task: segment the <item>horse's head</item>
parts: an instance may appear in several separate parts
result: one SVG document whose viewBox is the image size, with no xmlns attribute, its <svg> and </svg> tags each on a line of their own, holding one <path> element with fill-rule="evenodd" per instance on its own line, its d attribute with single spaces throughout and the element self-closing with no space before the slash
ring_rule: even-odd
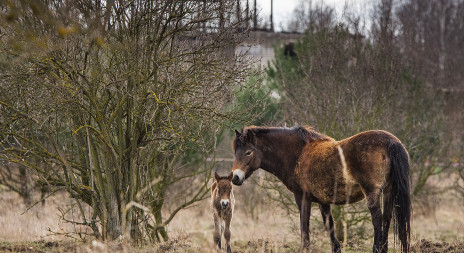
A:
<svg viewBox="0 0 464 253">
<path fill-rule="evenodd" d="M 256 135 L 251 128 L 244 128 L 241 132 L 235 131 L 236 135 L 233 142 L 233 147 L 235 154 L 235 159 L 232 171 L 233 173 L 233 177 L 232 181 L 234 185 L 239 185 L 243 184 L 243 181 L 249 177 L 253 172 L 259 168 L 261 163 L 262 153 L 256 146 Z"/>
<path fill-rule="evenodd" d="M 221 206 L 221 208 L 225 209 L 230 205 L 231 199 L 230 201 L 232 189 L 232 178 L 233 176 L 232 171 L 229 176 L 224 177 L 220 177 L 215 171 L 215 179 L 217 182 L 217 193 L 216 197 L 219 202 L 220 202 Z"/>
</svg>

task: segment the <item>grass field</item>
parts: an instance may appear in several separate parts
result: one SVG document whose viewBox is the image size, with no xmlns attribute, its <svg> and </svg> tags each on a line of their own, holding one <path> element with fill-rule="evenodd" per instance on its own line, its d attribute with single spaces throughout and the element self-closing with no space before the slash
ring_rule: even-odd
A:
<svg viewBox="0 0 464 253">
<path fill-rule="evenodd" d="M 4 191 L 0 193 L 0 202 L 2 207 L 0 211 L 0 252 L 139 252 L 215 252 L 212 241 L 213 223 L 208 200 L 203 201 L 192 207 L 181 211 L 171 223 L 168 229 L 171 239 L 161 244 L 136 246 L 122 241 L 103 243 L 88 237 L 83 240 L 74 240 L 58 234 L 67 231 L 76 231 L 77 228 L 59 221 L 57 208 L 62 208 L 71 202 L 64 193 L 50 198 L 44 206 L 39 205 L 22 214 L 25 210 L 25 206 L 15 193 Z M 246 211 L 246 207 L 240 204 L 241 189 L 236 189 L 236 209 L 232 223 L 232 246 L 233 252 L 296 252 L 299 246 L 299 227 L 294 221 L 296 217 L 289 218 L 284 211 L 265 203 L 258 208 L 258 214 L 252 218 Z M 413 233 L 412 240 L 413 252 L 464 252 L 464 212 L 462 200 L 450 197 L 434 200 L 436 207 L 433 212 L 424 211 L 423 208 L 416 207 L 413 217 Z M 319 221 L 320 214 L 317 208 L 313 208 L 311 222 L 311 238 L 312 252 L 330 252 L 330 246 L 329 239 Z M 368 235 L 372 234 L 372 226 L 366 226 L 365 231 L 367 238 L 351 238 L 342 251 L 347 252 L 370 252 L 373 238 Z M 392 233 L 389 240 L 391 246 L 390 252 L 399 252 L 399 246 L 392 247 L 394 239 Z M 50 230 L 58 233 L 51 236 Z"/>
</svg>

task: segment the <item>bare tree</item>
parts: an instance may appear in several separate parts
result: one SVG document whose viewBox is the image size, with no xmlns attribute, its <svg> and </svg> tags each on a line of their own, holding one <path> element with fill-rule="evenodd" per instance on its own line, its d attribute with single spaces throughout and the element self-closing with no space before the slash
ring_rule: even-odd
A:
<svg viewBox="0 0 464 253">
<path fill-rule="evenodd" d="M 0 101 L 0 156 L 1 160 L 24 165 L 37 176 L 39 183 L 67 191 L 77 202 L 82 220 L 75 223 L 92 228 L 94 236 L 112 239 L 129 234 L 133 239 L 148 238 L 155 241 L 168 238 L 165 227 L 180 210 L 205 197 L 208 192 L 209 167 L 200 161 L 214 148 L 217 129 L 228 121 L 236 122 L 253 116 L 228 105 L 234 98 L 234 90 L 246 88 L 244 78 L 252 73 L 245 57 L 234 55 L 233 46 L 240 42 L 243 34 L 236 32 L 243 26 L 234 13 L 236 1 L 219 1 L 206 4 L 202 1 L 166 1 L 162 0 L 142 1 L 18 1 L 1 4 L 0 49 L 1 70 Z M 163 218 L 162 210 L 167 200 L 176 198 L 180 203 Z M 84 209 L 86 205 L 92 208 L 89 215 Z M 172 187 L 181 187 L 182 191 L 174 191 Z"/>
<path fill-rule="evenodd" d="M 462 96 L 464 92 L 464 84 L 463 79 L 464 53 L 462 45 L 464 41 L 464 1 L 459 0 L 423 1 L 410 0 L 401 2 L 397 9 L 396 14 L 399 23 L 398 34 L 398 45 L 408 60 L 409 65 L 416 72 L 418 77 L 425 83 L 429 91 L 429 95 L 438 92 L 442 94 L 444 109 L 443 119 L 446 123 L 443 127 L 442 140 L 448 147 L 445 154 L 436 159 L 428 159 L 427 167 L 420 176 L 419 184 L 422 188 L 429 177 L 449 167 L 451 161 L 459 162 L 464 145 L 464 133 L 461 126 L 464 122 L 462 111 L 463 103 Z"/>
<path fill-rule="evenodd" d="M 286 29 L 292 32 L 298 32 L 302 33 L 308 31 L 313 32 L 317 29 L 326 29 L 332 27 L 335 23 L 335 14 L 334 9 L 322 3 L 317 3 L 313 4 L 313 1 L 300 1 L 297 8 L 293 11 L 293 15 L 289 18 L 288 23 Z"/>
</svg>

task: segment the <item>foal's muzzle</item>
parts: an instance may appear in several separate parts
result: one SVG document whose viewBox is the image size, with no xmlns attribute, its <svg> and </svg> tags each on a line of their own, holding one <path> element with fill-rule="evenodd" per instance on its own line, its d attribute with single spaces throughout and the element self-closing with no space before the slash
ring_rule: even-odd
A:
<svg viewBox="0 0 464 253">
<path fill-rule="evenodd" d="M 221 200 L 221 206 L 224 210 L 225 209 L 229 206 L 229 201 L 227 200 Z"/>
</svg>

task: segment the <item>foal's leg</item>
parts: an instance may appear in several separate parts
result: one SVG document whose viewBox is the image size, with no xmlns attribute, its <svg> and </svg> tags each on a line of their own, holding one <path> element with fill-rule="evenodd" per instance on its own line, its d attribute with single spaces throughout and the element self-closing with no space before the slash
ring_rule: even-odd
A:
<svg viewBox="0 0 464 253">
<path fill-rule="evenodd" d="M 332 252 L 335 253 L 341 253 L 340 244 L 335 235 L 334 223 L 333 216 L 332 216 L 330 204 L 319 204 L 319 206 L 322 216 L 325 228 L 329 232 L 332 246 Z"/>
<path fill-rule="evenodd" d="M 307 194 L 303 193 L 304 194 L 295 194 L 295 198 L 300 211 L 300 221 L 301 239 L 300 252 L 309 252 L 310 240 L 310 235 L 309 228 L 310 222 L 311 202 Z"/>
<path fill-rule="evenodd" d="M 375 253 L 380 252 L 380 246 L 382 234 L 382 214 L 380 206 L 380 193 L 381 193 L 380 189 L 374 189 L 374 190 L 367 192 L 367 199 L 368 207 L 372 217 L 372 221 L 374 228 L 374 243 L 372 251 Z"/>
<path fill-rule="evenodd" d="M 382 253 L 386 253 L 388 250 L 388 233 L 392 216 L 393 206 L 391 195 L 389 189 L 385 189 L 384 192 L 384 204 L 383 211 L 382 226 L 383 226 L 382 230 L 381 247 L 381 251 Z"/>
<path fill-rule="evenodd" d="M 230 245 L 230 241 L 231 235 L 230 227 L 231 219 L 233 217 L 228 217 L 226 218 L 225 219 L 225 227 L 224 236 L 226 241 L 227 253 L 232 253 Z"/>
<path fill-rule="evenodd" d="M 222 234 L 221 227 L 222 219 L 219 219 L 215 213 L 214 215 L 214 231 L 213 238 L 216 249 L 219 250 L 221 249 L 221 238 Z"/>
</svg>

